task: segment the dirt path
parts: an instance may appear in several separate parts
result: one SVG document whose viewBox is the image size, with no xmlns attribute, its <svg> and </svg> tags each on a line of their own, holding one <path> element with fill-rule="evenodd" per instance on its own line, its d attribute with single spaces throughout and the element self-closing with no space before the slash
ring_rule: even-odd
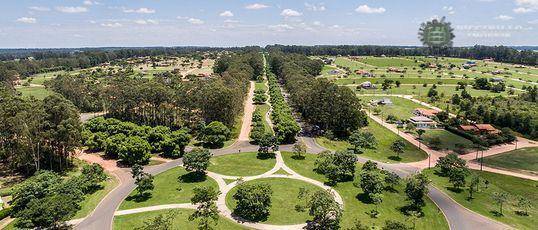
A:
<svg viewBox="0 0 538 230">
<path fill-rule="evenodd" d="M 254 91 L 255 87 L 255 83 L 254 81 L 250 81 L 250 87 L 248 95 L 244 105 L 244 112 L 243 116 L 242 121 L 241 131 L 238 138 L 238 141 L 248 141 L 251 128 L 252 120 L 253 113 L 255 109 L 255 105 L 253 103 Z"/>
</svg>

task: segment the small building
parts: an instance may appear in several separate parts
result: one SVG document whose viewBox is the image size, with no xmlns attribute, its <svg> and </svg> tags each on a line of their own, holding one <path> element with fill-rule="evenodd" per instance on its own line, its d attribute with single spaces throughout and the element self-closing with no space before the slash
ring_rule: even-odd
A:
<svg viewBox="0 0 538 230">
<path fill-rule="evenodd" d="M 409 120 L 409 122 L 414 124 L 416 128 L 421 129 L 433 129 L 437 128 L 437 122 L 436 122 L 429 118 L 424 116 L 414 116 L 416 117 L 411 117 Z"/>
<path fill-rule="evenodd" d="M 464 64 L 466 64 L 470 66 L 476 66 L 476 64 L 477 66 L 476 61 L 468 61 Z"/>
<path fill-rule="evenodd" d="M 475 125 L 481 134 L 499 134 L 500 132 L 501 131 L 497 129 L 490 124 L 475 124 Z"/>
<path fill-rule="evenodd" d="M 502 78 L 491 78 L 490 81 L 493 82 L 504 82 L 504 79 Z"/>
<path fill-rule="evenodd" d="M 360 84 L 361 87 L 366 89 L 373 88 L 374 88 L 373 84 L 371 82 L 367 81 L 363 82 Z"/>
<path fill-rule="evenodd" d="M 397 68 L 393 67 L 389 67 L 386 69 L 390 72 L 402 73 L 406 71 L 402 70 L 401 70 Z"/>
<path fill-rule="evenodd" d="M 439 111 L 432 109 L 416 108 L 413 112 L 414 115 L 417 116 L 424 116 L 430 118 L 432 118 L 436 116 L 439 112 Z"/>
<path fill-rule="evenodd" d="M 470 132 L 477 133 L 478 131 L 478 129 L 473 125 L 461 125 L 457 128 L 465 132 Z"/>
<path fill-rule="evenodd" d="M 361 69 L 353 71 L 355 72 L 355 74 L 365 77 L 371 77 L 375 76 L 371 73 L 365 70 L 362 70 Z"/>
<path fill-rule="evenodd" d="M 339 70 L 333 69 L 334 70 L 330 70 L 328 73 L 331 75 L 336 75 L 340 73 L 340 71 Z"/>
<path fill-rule="evenodd" d="M 393 102 L 388 98 L 384 98 L 380 100 L 379 99 L 378 104 L 385 105 L 393 105 Z"/>
<path fill-rule="evenodd" d="M 503 74 L 503 71 L 501 70 L 495 70 L 491 72 L 493 75 Z"/>
</svg>

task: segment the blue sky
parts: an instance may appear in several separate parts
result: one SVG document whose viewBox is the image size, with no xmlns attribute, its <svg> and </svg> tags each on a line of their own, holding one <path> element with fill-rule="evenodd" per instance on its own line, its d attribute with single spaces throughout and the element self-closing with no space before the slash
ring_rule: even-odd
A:
<svg viewBox="0 0 538 230">
<path fill-rule="evenodd" d="M 299 44 L 303 45 L 326 44 L 419 45 L 417 33 L 420 23 L 435 17 L 445 16 L 455 28 L 455 46 L 480 44 L 487 45 L 538 45 L 538 0 L 439 0 L 435 1 L 417 0 L 311 0 L 241 1 L 219 0 L 43 0 L 2 0 L 0 4 L 0 48 L 57 47 L 136 46 L 184 46 L 189 45 L 212 46 L 234 46 L 280 44 Z"/>
</svg>

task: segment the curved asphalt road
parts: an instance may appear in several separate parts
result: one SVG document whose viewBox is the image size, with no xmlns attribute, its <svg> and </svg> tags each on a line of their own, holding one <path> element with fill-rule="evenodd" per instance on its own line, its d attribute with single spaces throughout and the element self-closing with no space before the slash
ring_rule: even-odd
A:
<svg viewBox="0 0 538 230">
<path fill-rule="evenodd" d="M 510 227 L 480 215 L 465 208 L 433 186 L 430 186 L 428 196 L 440 209 L 445 214 L 451 230 L 501 229 L 509 229 Z M 122 169 L 114 173 L 122 182 L 119 186 L 108 194 L 99 204 L 91 214 L 76 226 L 76 229 L 91 230 L 101 230 L 112 229 L 113 218 L 115 212 L 121 203 L 135 188 L 134 182 L 131 177 L 129 169 Z M 212 150 L 212 153 L 216 156 L 245 152 L 257 151 L 258 147 L 245 141 L 238 141 L 228 148 Z M 389 164 L 378 162 L 378 165 L 383 168 L 396 173 L 403 177 L 411 175 L 413 173 L 418 172 L 416 168 L 403 164 Z M 182 164 L 182 160 L 178 159 L 173 161 L 153 166 L 146 167 L 145 171 L 154 175 L 178 166 Z M 317 144 L 313 138 L 307 137 L 299 137 L 307 146 L 309 153 L 317 153 L 327 150 Z M 279 148 L 283 151 L 291 151 L 292 145 L 283 145 Z M 365 162 L 370 159 L 364 158 L 359 156 L 359 162 Z"/>
</svg>

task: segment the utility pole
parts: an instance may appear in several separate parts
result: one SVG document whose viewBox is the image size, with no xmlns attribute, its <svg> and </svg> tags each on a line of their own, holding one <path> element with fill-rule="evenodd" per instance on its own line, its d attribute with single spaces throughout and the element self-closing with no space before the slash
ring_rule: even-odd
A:
<svg viewBox="0 0 538 230">
<path fill-rule="evenodd" d="M 430 170 L 431 166 L 431 153 L 429 153 L 428 156 L 428 167 Z"/>
<path fill-rule="evenodd" d="M 482 171 L 483 165 L 483 155 L 484 151 L 483 149 L 481 153 L 480 164 L 480 171 Z"/>
</svg>

